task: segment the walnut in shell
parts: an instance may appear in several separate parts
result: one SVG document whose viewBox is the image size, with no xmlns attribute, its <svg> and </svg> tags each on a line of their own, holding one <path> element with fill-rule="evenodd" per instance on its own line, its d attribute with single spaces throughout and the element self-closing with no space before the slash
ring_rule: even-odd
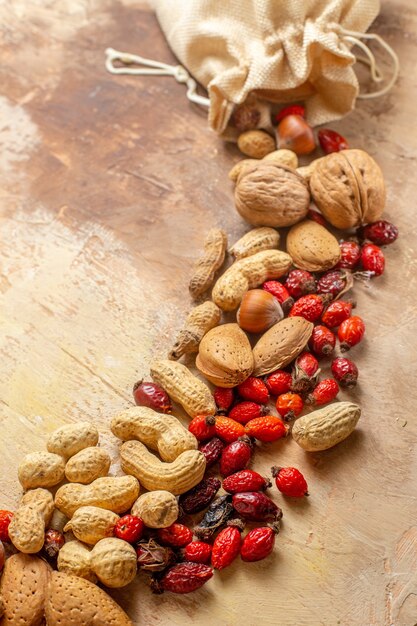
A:
<svg viewBox="0 0 417 626">
<path fill-rule="evenodd" d="M 290 226 L 303 219 L 306 215 L 309 207 L 310 197 L 307 184 L 303 177 L 291 168 L 272 162 L 263 161 L 259 163 L 249 164 L 241 170 L 235 189 L 235 202 L 237 211 L 246 221 L 255 226 L 283 227 Z"/>
<path fill-rule="evenodd" d="M 345 150 L 331 154 L 317 161 L 310 178 L 310 187 L 312 195 L 316 204 L 326 219 L 334 226 L 341 229 L 351 228 L 378 220 L 384 208 L 386 196 L 384 180 L 380 168 L 371 156 L 364 151 L 356 150 Z"/>
</svg>

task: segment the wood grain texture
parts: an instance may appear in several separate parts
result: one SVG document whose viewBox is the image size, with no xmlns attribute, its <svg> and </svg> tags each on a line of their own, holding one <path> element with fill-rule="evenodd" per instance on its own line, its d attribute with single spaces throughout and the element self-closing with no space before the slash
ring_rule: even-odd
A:
<svg viewBox="0 0 417 626">
<path fill-rule="evenodd" d="M 7 0 L 1 5 L 0 190 L 0 336 L 1 508 L 15 507 L 20 495 L 16 472 L 19 459 L 30 451 L 43 449 L 46 437 L 55 427 L 75 419 L 91 419 L 99 426 L 103 442 L 117 459 L 115 440 L 107 433 L 110 418 L 131 403 L 131 386 L 139 376 L 147 375 L 150 358 L 167 352 L 190 306 L 187 288 L 191 266 L 200 253 L 207 230 L 215 225 L 225 229 L 233 242 L 247 230 L 233 208 L 232 186 L 226 174 L 239 157 L 235 147 L 223 144 L 207 127 L 205 116 L 187 102 L 183 86 L 168 78 L 114 77 L 103 70 L 103 51 L 108 45 L 168 62 L 174 61 L 153 16 L 144 4 L 111 0 L 54 0 L 29 3 L 25 0 Z M 238 625 L 412 626 L 417 623 L 416 424 L 414 417 L 416 355 L 416 235 L 415 211 L 417 144 L 415 126 L 417 26 L 416 6 L 411 0 L 387 0 L 372 30 L 385 37 L 400 55 L 401 77 L 390 94 L 375 101 L 359 101 L 357 110 L 334 127 L 348 137 L 353 147 L 367 149 L 380 164 L 388 182 L 387 216 L 399 226 L 402 236 L 387 252 L 387 272 L 367 288 L 358 283 L 354 294 L 367 326 L 367 339 L 351 353 L 360 368 L 360 387 L 342 398 L 361 402 L 364 412 L 358 429 L 347 441 L 324 453 L 306 454 L 292 441 L 269 445 L 256 456 L 255 467 L 264 473 L 275 463 L 299 466 L 308 478 L 311 497 L 303 502 L 283 502 L 284 522 L 274 555 L 266 562 L 243 565 L 238 561 L 191 596 L 152 596 L 141 577 L 124 590 L 113 593 L 139 626 Z"/>
</svg>

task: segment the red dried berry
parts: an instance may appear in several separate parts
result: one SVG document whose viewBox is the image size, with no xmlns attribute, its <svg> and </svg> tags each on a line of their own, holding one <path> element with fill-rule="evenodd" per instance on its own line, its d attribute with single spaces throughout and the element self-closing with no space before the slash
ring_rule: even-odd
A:
<svg viewBox="0 0 417 626">
<path fill-rule="evenodd" d="M 308 495 L 308 488 L 307 483 L 303 475 L 298 469 L 291 467 L 280 468 L 280 467 L 275 466 L 271 468 L 272 475 L 275 479 L 276 485 L 280 492 L 287 496 L 294 497 L 302 497 Z"/>
<path fill-rule="evenodd" d="M 335 267 L 336 268 L 347 269 L 351 270 L 355 269 L 359 262 L 361 257 L 361 250 L 360 246 L 357 242 L 353 241 L 342 241 L 340 244 L 341 258 Z"/>
<path fill-rule="evenodd" d="M 309 394 L 305 402 L 310 405 L 320 406 L 329 403 L 335 399 L 339 391 L 339 386 L 334 379 L 325 379 L 320 381 L 311 394 Z"/>
<path fill-rule="evenodd" d="M 287 428 L 280 418 L 271 415 L 260 417 L 249 421 L 246 425 L 246 433 L 250 436 L 255 438 L 262 442 L 273 442 L 287 435 Z"/>
<path fill-rule="evenodd" d="M 291 374 L 283 370 L 276 370 L 276 371 L 268 375 L 265 381 L 266 385 L 268 389 L 271 394 L 277 396 L 290 390 L 292 382 Z"/>
<path fill-rule="evenodd" d="M 175 548 L 184 547 L 192 541 L 193 534 L 191 530 L 186 526 L 175 521 L 171 526 L 165 528 L 161 528 L 157 529 L 157 537 L 160 542 L 167 545 Z"/>
<path fill-rule="evenodd" d="M 319 325 L 314 327 L 311 337 L 309 341 L 309 347 L 318 357 L 322 357 L 327 356 L 334 350 L 336 343 L 336 338 L 334 334 L 331 330 L 326 327 L 322 325 Z"/>
<path fill-rule="evenodd" d="M 336 152 L 350 148 L 349 147 L 347 140 L 341 135 L 335 131 L 330 129 L 325 128 L 318 131 L 318 139 L 321 147 L 325 154 L 329 154 L 335 152 Z"/>
<path fill-rule="evenodd" d="M 254 402 L 250 401 L 244 401 L 235 405 L 231 411 L 230 411 L 228 416 L 241 424 L 245 424 L 252 419 L 259 417 L 263 415 L 265 411 L 265 407 Z"/>
<path fill-rule="evenodd" d="M 196 415 L 191 421 L 187 429 L 196 437 L 198 441 L 205 441 L 212 438 L 216 435 L 215 424 L 215 420 L 214 416 Z"/>
<path fill-rule="evenodd" d="M 292 115 L 298 115 L 304 118 L 305 116 L 305 108 L 303 105 L 299 105 L 295 104 L 296 105 L 291 105 L 287 106 L 282 109 L 276 114 L 274 118 L 276 124 L 279 124 L 285 116 Z"/>
<path fill-rule="evenodd" d="M 231 443 L 246 434 L 245 428 L 243 425 L 228 417 L 216 416 L 215 421 L 215 434 L 226 443 Z"/>
<path fill-rule="evenodd" d="M 187 545 L 184 550 L 184 557 L 186 561 L 206 564 L 210 562 L 212 550 L 212 546 L 206 542 L 198 541 L 193 541 Z"/>
<path fill-rule="evenodd" d="M 324 307 L 323 298 L 315 294 L 310 294 L 300 297 L 295 303 L 289 313 L 289 317 L 298 316 L 302 317 L 308 321 L 313 322 L 317 321 L 322 314 Z"/>
<path fill-rule="evenodd" d="M 358 234 L 362 239 L 366 239 L 379 246 L 392 244 L 397 239 L 398 235 L 398 230 L 395 225 L 385 220 L 381 220 L 376 222 L 371 223 L 360 229 L 359 228 Z"/>
<path fill-rule="evenodd" d="M 321 276 L 317 283 L 317 293 L 322 294 L 330 294 L 334 299 L 349 290 L 353 284 L 352 275 L 345 270 L 339 269 L 335 269 L 327 272 Z"/>
<path fill-rule="evenodd" d="M 241 548 L 241 557 L 244 562 L 255 562 L 263 559 L 270 555 L 273 550 L 275 542 L 275 538 L 279 527 L 273 528 L 267 526 L 253 529 L 245 536 Z"/>
<path fill-rule="evenodd" d="M 235 441 L 226 446 L 223 451 L 220 460 L 220 474 L 224 477 L 228 476 L 238 471 L 246 468 L 251 459 L 253 447 L 249 438 L 246 436 Z"/>
<path fill-rule="evenodd" d="M 285 421 L 290 421 L 300 414 L 303 409 L 303 401 L 300 395 L 292 392 L 288 392 L 288 393 L 280 395 L 277 399 L 276 406 L 278 413 L 283 417 Z"/>
<path fill-rule="evenodd" d="M 213 544 L 211 559 L 211 563 L 214 568 L 220 570 L 230 565 L 240 553 L 241 541 L 241 528 L 234 525 L 230 525 L 219 532 Z M 230 524 L 234 524 L 231 520 Z"/>
<path fill-rule="evenodd" d="M 53 529 L 48 529 L 45 533 L 45 537 L 44 544 L 42 550 L 42 554 L 46 559 L 50 563 L 56 567 L 57 558 L 60 550 L 65 543 L 65 538 L 63 533 L 57 530 Z"/>
<path fill-rule="evenodd" d="M 298 393 L 306 393 L 313 387 L 320 371 L 318 361 L 314 355 L 304 350 L 297 358 L 294 365 L 292 376 L 291 391 Z"/>
<path fill-rule="evenodd" d="M 372 243 L 365 244 L 362 248 L 361 257 L 361 261 L 363 269 L 368 272 L 373 276 L 379 276 L 383 274 L 385 266 L 385 258 L 383 253 L 381 249 L 376 245 Z"/>
<path fill-rule="evenodd" d="M 213 394 L 215 402 L 219 410 L 222 411 L 227 412 L 232 405 L 234 401 L 234 390 L 231 388 L 226 388 L 216 387 Z"/>
<path fill-rule="evenodd" d="M 214 437 L 202 445 L 199 446 L 199 450 L 203 453 L 206 458 L 206 468 L 208 468 L 215 464 L 220 458 L 222 451 L 224 447 L 224 443 L 217 437 Z"/>
<path fill-rule="evenodd" d="M 215 477 L 209 477 L 204 479 L 194 487 L 179 497 L 179 506 L 182 514 L 192 515 L 199 512 L 208 507 L 216 495 L 221 485 L 221 481 Z"/>
<path fill-rule="evenodd" d="M 315 293 L 317 290 L 316 282 L 312 274 L 305 270 L 296 269 L 289 272 L 288 276 L 285 282 L 285 286 L 292 297 L 297 299 L 304 295 Z"/>
<path fill-rule="evenodd" d="M 269 394 L 268 389 L 265 384 L 260 378 L 253 377 L 249 377 L 237 387 L 239 395 L 246 400 L 249 400 L 260 404 L 264 404 L 268 402 L 269 398 Z"/>
<path fill-rule="evenodd" d="M 290 310 L 294 303 L 294 299 L 290 295 L 288 291 L 284 285 L 278 281 L 272 280 L 264 283 L 262 287 L 264 290 L 270 293 L 277 298 L 285 314 Z"/>
<path fill-rule="evenodd" d="M 166 591 L 183 594 L 192 592 L 203 586 L 213 575 L 213 571 L 210 566 L 203 564 L 186 561 L 175 565 L 171 568 L 159 579 L 154 579 L 150 582 L 153 593 L 162 593 Z"/>
<path fill-rule="evenodd" d="M 312 209 L 309 209 L 307 214 L 307 218 L 325 227 L 327 227 L 328 224 L 323 215 L 317 211 Z"/>
<path fill-rule="evenodd" d="M 128 514 L 120 518 L 116 523 L 113 530 L 114 537 L 127 541 L 129 543 L 135 543 L 141 539 L 144 533 L 145 525 L 143 521 L 140 517 Z"/>
<path fill-rule="evenodd" d="M 350 317 L 353 305 L 352 303 L 340 300 L 338 300 L 329 304 L 322 316 L 322 321 L 327 327 L 334 328 L 338 326 L 344 321 Z"/>
<path fill-rule="evenodd" d="M 227 492 L 232 494 L 244 492 L 257 491 L 264 490 L 271 486 L 271 482 L 253 470 L 245 469 L 231 475 L 224 479 L 222 487 Z"/>
<path fill-rule="evenodd" d="M 0 510 L 0 541 L 4 542 L 8 542 L 10 541 L 9 537 L 8 530 L 10 523 L 14 516 L 13 512 L 6 510 Z"/>
<path fill-rule="evenodd" d="M 357 382 L 358 374 L 358 369 L 356 365 L 350 360 L 343 357 L 339 357 L 334 359 L 331 366 L 331 370 L 334 377 L 339 384 L 343 387 L 349 388 L 355 386 Z"/>
<path fill-rule="evenodd" d="M 172 409 L 171 401 L 168 395 L 164 389 L 158 385 L 152 382 L 144 382 L 140 380 L 133 386 L 133 394 L 136 405 L 143 406 L 153 409 L 158 412 L 166 413 L 170 413 Z"/>
<path fill-rule="evenodd" d="M 338 335 L 342 352 L 346 351 L 361 341 L 365 332 L 365 325 L 362 319 L 358 316 L 352 316 L 346 320 L 339 326 Z"/>
<path fill-rule="evenodd" d="M 282 517 L 282 511 L 275 503 L 262 492 L 246 492 L 233 494 L 232 503 L 234 509 L 240 516 L 249 521 L 279 521 Z"/>
</svg>

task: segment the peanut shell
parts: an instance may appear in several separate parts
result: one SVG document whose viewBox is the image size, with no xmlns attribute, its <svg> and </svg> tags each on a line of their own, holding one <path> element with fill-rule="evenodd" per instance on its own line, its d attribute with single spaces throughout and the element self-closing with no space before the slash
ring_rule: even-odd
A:
<svg viewBox="0 0 417 626">
<path fill-rule="evenodd" d="M 38 552 L 42 549 L 44 542 L 45 530 L 51 519 L 54 509 L 54 501 L 51 493 L 44 489 L 38 488 L 26 492 L 21 499 L 18 509 L 11 521 L 8 530 L 10 539 L 14 546 L 21 552 L 28 554 L 33 554 Z"/>
<path fill-rule="evenodd" d="M 139 497 L 132 507 L 132 514 L 140 517 L 148 528 L 165 528 L 173 524 L 177 519 L 179 515 L 179 508 L 177 498 L 171 493 L 165 490 L 156 490 L 144 494 Z"/>
<path fill-rule="evenodd" d="M 253 375 L 257 377 L 265 375 L 277 369 L 284 368 L 300 354 L 305 347 L 312 333 L 314 325 L 310 322 L 301 317 L 294 316 L 282 320 L 273 326 L 263 334 L 254 347 L 253 352 L 255 365 Z"/>
<path fill-rule="evenodd" d="M 97 582 L 97 577 L 91 567 L 91 549 L 92 548 L 77 540 L 72 540 L 65 543 L 63 547 L 59 550 L 57 562 L 58 571 L 79 577 L 94 583 Z"/>
<path fill-rule="evenodd" d="M 113 536 L 114 527 L 118 520 L 120 519 L 118 515 L 108 510 L 93 506 L 86 506 L 78 508 L 69 522 L 67 522 L 63 530 L 68 533 L 70 530 L 79 541 L 89 545 L 94 545 L 100 540 L 104 538 Z"/>
<path fill-rule="evenodd" d="M 311 220 L 305 220 L 291 228 L 288 234 L 286 243 L 288 252 L 292 258 L 294 265 L 298 268 L 312 272 L 319 271 L 325 271 L 335 266 L 340 259 L 341 254 L 339 244 L 336 238 L 323 226 Z"/>
<path fill-rule="evenodd" d="M 219 324 L 221 317 L 221 311 L 213 302 L 209 301 L 195 307 L 187 316 L 183 329 L 179 332 L 174 345 L 167 358 L 176 360 L 185 354 L 196 352 L 202 339 L 207 332 Z"/>
<path fill-rule="evenodd" d="M 204 245 L 204 254 L 196 263 L 192 277 L 189 284 L 189 291 L 194 298 L 197 298 L 210 288 L 214 281 L 216 271 L 220 268 L 224 261 L 227 247 L 227 235 L 223 230 L 216 228 L 212 228 L 207 234 Z"/>
<path fill-rule="evenodd" d="M 295 423 L 292 430 L 292 435 L 295 441 L 305 450 L 310 452 L 325 450 L 334 446 L 348 437 L 353 431 L 361 415 L 361 410 L 358 405 L 350 402 L 336 402 L 308 414 L 298 419 Z"/>
<path fill-rule="evenodd" d="M 276 149 L 276 143 L 274 138 L 266 132 L 261 130 L 249 130 L 240 134 L 237 141 L 238 147 L 242 153 L 254 159 L 261 159 Z"/>
<path fill-rule="evenodd" d="M 56 454 L 45 452 L 34 452 L 25 456 L 18 468 L 18 478 L 24 490 L 41 487 L 45 488 L 55 486 L 63 480 L 65 475 L 65 461 L 63 457 Z"/>
<path fill-rule="evenodd" d="M 101 477 L 107 476 L 110 467 L 111 461 L 109 454 L 103 448 L 95 447 L 87 447 L 82 450 L 70 458 L 66 464 L 65 469 L 65 475 L 68 481 L 84 484 L 88 484 Z"/>
<path fill-rule="evenodd" d="M 244 235 L 231 247 L 230 252 L 235 258 L 237 260 L 244 258 L 265 250 L 277 249 L 280 241 L 280 236 L 278 231 L 269 227 L 260 227 L 251 230 Z"/>
<path fill-rule="evenodd" d="M 288 149 L 283 148 L 274 151 L 265 156 L 263 159 L 264 162 L 270 162 L 285 166 L 294 169 L 298 168 L 298 157 L 296 153 Z"/>
<path fill-rule="evenodd" d="M 74 455 L 84 448 L 97 445 L 99 437 L 98 429 L 89 422 L 84 421 L 65 425 L 52 432 L 47 441 L 47 451 L 60 455 L 67 459 Z"/>
<path fill-rule="evenodd" d="M 91 563 L 92 569 L 101 583 L 111 588 L 119 588 L 125 586 L 131 582 L 136 575 L 137 569 L 137 555 L 135 549 L 128 542 L 115 537 L 101 539 L 94 547 L 91 552 Z"/>
</svg>

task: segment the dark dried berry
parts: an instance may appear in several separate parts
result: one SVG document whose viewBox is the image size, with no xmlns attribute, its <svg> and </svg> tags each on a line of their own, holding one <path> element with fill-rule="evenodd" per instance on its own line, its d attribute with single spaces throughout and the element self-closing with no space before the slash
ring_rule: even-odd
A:
<svg viewBox="0 0 417 626">
<path fill-rule="evenodd" d="M 197 485 L 187 492 L 181 495 L 179 499 L 179 505 L 183 514 L 191 515 L 200 512 L 208 506 L 215 496 L 221 485 L 221 482 L 218 478 L 210 477 L 203 480 Z"/>
<path fill-rule="evenodd" d="M 215 464 L 220 458 L 225 445 L 219 437 L 214 437 L 207 442 L 199 446 L 199 450 L 203 453 L 206 458 L 206 468 L 208 468 Z"/>
<path fill-rule="evenodd" d="M 252 443 L 249 437 L 245 436 L 229 444 L 223 450 L 220 461 L 220 472 L 223 477 L 225 477 L 238 471 L 246 468 L 251 459 L 253 447 Z"/>
<path fill-rule="evenodd" d="M 245 104 L 237 107 L 234 111 L 231 118 L 232 124 L 241 132 L 254 129 L 256 128 L 260 120 L 261 114 L 259 110 L 252 105 Z"/>
<path fill-rule="evenodd" d="M 176 561 L 175 553 L 171 548 L 159 545 L 153 538 L 148 541 L 142 541 L 137 544 L 136 549 L 138 560 L 138 567 L 141 569 L 153 572 L 161 572 Z"/>
<path fill-rule="evenodd" d="M 198 589 L 206 583 L 213 575 L 213 569 L 207 565 L 188 561 L 175 565 L 170 569 L 160 578 L 154 577 L 151 582 L 151 588 L 154 593 L 162 593 L 165 591 L 182 594 L 189 593 Z"/>
<path fill-rule="evenodd" d="M 168 395 L 164 389 L 158 385 L 152 382 L 144 382 L 141 380 L 134 384 L 133 393 L 134 399 L 137 405 L 147 407 L 159 412 L 166 413 L 170 413 L 172 409 L 171 401 Z"/>
<path fill-rule="evenodd" d="M 44 545 L 42 550 L 42 554 L 49 563 L 56 565 L 58 554 L 61 549 L 65 543 L 65 539 L 63 533 L 57 530 L 51 529 L 46 531 Z"/>
<path fill-rule="evenodd" d="M 251 521 L 266 521 L 270 520 L 275 521 L 282 519 L 282 511 L 275 503 L 262 492 L 246 492 L 233 495 L 232 501 L 233 507 L 238 514 L 245 519 Z"/>
<path fill-rule="evenodd" d="M 225 478 L 222 485 L 224 490 L 232 494 L 238 493 L 264 490 L 271 486 L 271 482 L 253 470 L 246 469 L 235 473 Z"/>
<path fill-rule="evenodd" d="M 359 228 L 358 234 L 361 239 L 366 239 L 379 246 L 391 244 L 398 238 L 398 230 L 395 225 L 385 220 L 381 220 L 376 222 L 371 223 L 360 229 Z"/>
<path fill-rule="evenodd" d="M 230 495 L 225 496 L 218 496 L 211 504 L 200 523 L 194 529 L 194 533 L 200 540 L 207 541 L 211 539 L 214 534 L 221 526 L 225 525 L 227 521 L 231 516 L 233 512 L 232 499 Z"/>
</svg>

